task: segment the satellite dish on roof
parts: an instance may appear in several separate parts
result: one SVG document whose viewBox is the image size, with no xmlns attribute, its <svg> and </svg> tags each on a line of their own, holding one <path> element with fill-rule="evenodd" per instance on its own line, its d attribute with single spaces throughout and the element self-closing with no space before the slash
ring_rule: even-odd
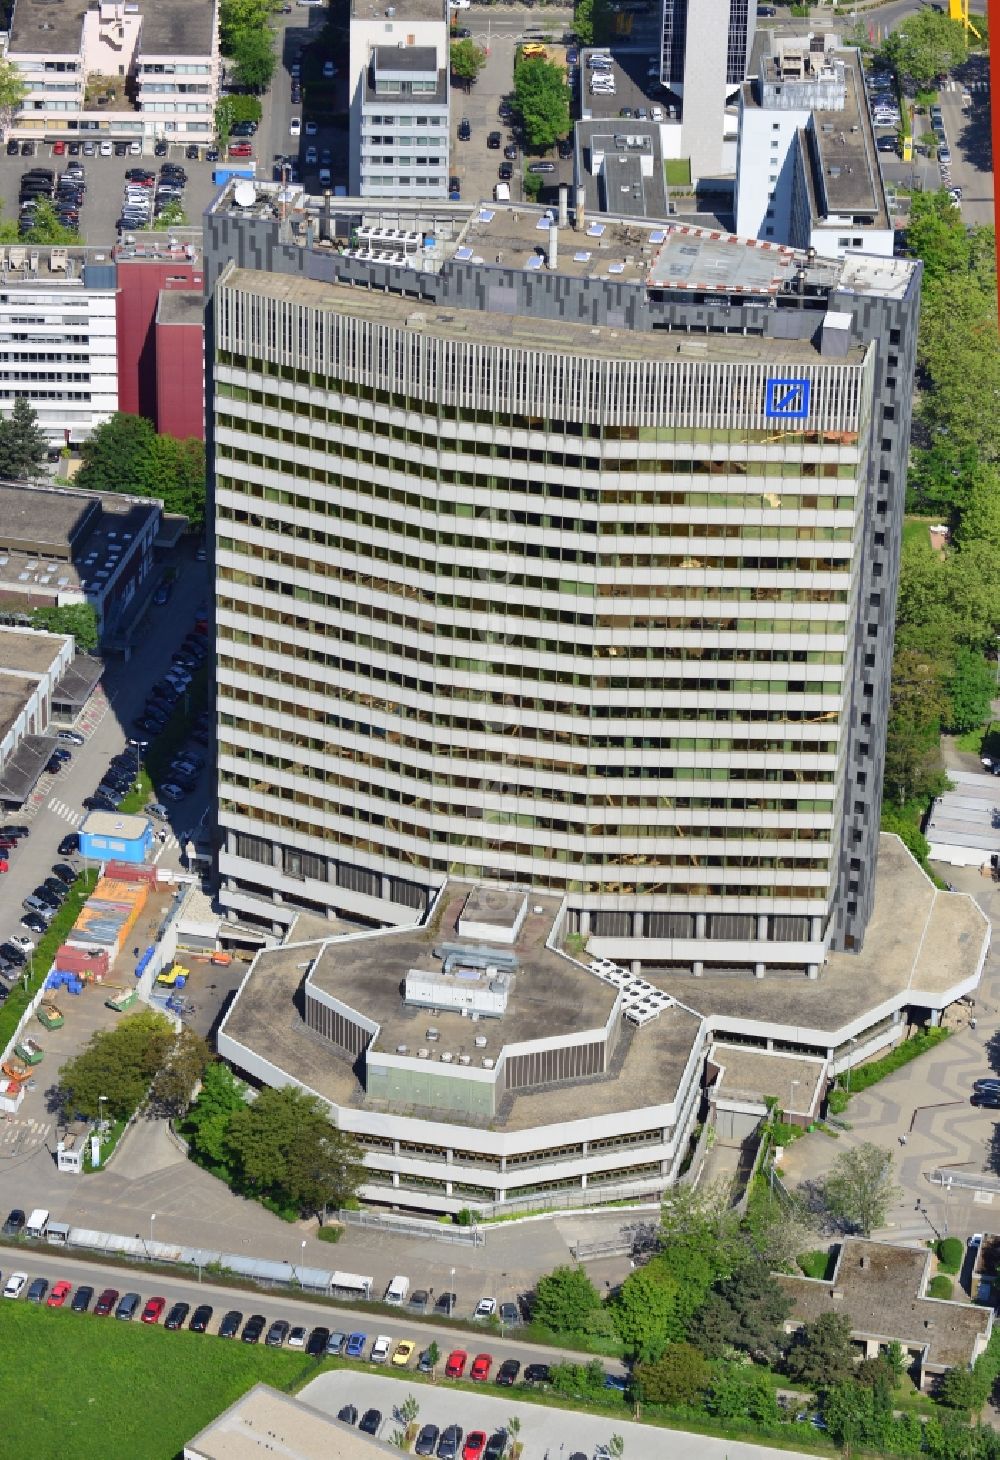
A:
<svg viewBox="0 0 1000 1460">
<path fill-rule="evenodd" d="M 234 188 L 234 202 L 241 207 L 250 207 L 256 202 L 256 189 L 252 181 L 242 180 Z"/>
</svg>

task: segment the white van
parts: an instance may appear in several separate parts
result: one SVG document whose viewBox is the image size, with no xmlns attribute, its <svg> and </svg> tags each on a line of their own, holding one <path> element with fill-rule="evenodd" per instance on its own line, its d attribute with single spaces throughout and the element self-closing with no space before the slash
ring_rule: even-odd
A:
<svg viewBox="0 0 1000 1460">
<path fill-rule="evenodd" d="M 499 183 L 494 186 L 494 200 L 497 201 L 509 202 L 511 197 L 509 184 L 503 183 Z"/>
<path fill-rule="evenodd" d="M 49 1221 L 50 1213 L 45 1209 L 36 1209 L 31 1212 L 24 1229 L 24 1234 L 27 1238 L 40 1239 L 45 1236 Z"/>
<path fill-rule="evenodd" d="M 392 1278 L 385 1292 L 384 1301 L 388 1304 L 401 1306 L 406 1300 L 410 1285 L 408 1277 L 400 1274 Z"/>
</svg>

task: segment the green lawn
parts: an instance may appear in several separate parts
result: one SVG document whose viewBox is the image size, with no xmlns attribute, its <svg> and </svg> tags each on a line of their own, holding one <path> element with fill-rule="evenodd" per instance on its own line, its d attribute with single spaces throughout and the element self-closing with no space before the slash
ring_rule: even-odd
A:
<svg viewBox="0 0 1000 1460">
<path fill-rule="evenodd" d="M 4 1454 L 30 1456 L 32 1460 L 136 1460 L 172 1460 L 196 1432 L 258 1381 L 290 1389 L 315 1372 L 315 1363 L 303 1354 L 216 1340 L 185 1331 L 168 1332 L 164 1329 L 8 1302 L 0 1310 L 0 1345 L 8 1360 L 4 1365 Z"/>
</svg>

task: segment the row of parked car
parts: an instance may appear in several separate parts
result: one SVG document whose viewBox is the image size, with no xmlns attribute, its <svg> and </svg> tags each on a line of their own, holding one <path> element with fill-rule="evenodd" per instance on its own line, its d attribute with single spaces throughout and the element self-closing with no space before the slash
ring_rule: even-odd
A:
<svg viewBox="0 0 1000 1460">
<path fill-rule="evenodd" d="M 38 208 L 43 203 L 51 205 L 59 222 L 73 232 L 79 232 L 80 214 L 86 191 L 84 168 L 81 163 L 70 163 L 57 181 L 54 169 L 46 167 L 31 168 L 22 175 L 19 193 L 19 233 L 23 238 L 35 225 Z"/>
<path fill-rule="evenodd" d="M 133 723 L 134 735 L 129 743 L 139 748 L 146 748 L 164 729 L 174 714 L 177 704 L 190 686 L 193 675 L 204 662 L 208 652 L 208 643 L 205 631 L 196 628 L 186 637 L 173 656 L 171 669 L 152 687 L 141 712 Z M 206 762 L 202 752 L 210 740 L 210 716 L 204 711 L 198 718 L 191 731 L 191 742 L 181 749 L 170 764 L 167 778 L 160 787 L 160 794 L 168 801 L 181 801 L 194 790 Z M 150 814 L 162 820 L 168 818 L 166 808 L 158 801 L 146 808 Z"/>
<path fill-rule="evenodd" d="M 131 168 L 126 172 L 121 214 L 117 224 L 118 232 L 148 228 L 154 218 L 158 218 L 169 208 L 182 205 L 187 173 L 178 164 L 166 162 L 161 164 L 159 177 L 149 169 L 141 167 Z"/>
</svg>

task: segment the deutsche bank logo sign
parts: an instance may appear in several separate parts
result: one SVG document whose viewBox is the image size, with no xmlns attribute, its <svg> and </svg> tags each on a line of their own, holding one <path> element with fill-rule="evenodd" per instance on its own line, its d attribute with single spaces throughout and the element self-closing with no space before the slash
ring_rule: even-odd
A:
<svg viewBox="0 0 1000 1460">
<path fill-rule="evenodd" d="M 789 420 L 803 419 L 808 415 L 812 383 L 806 380 L 788 379 L 771 379 L 766 382 L 764 415 L 768 419 Z"/>
</svg>

